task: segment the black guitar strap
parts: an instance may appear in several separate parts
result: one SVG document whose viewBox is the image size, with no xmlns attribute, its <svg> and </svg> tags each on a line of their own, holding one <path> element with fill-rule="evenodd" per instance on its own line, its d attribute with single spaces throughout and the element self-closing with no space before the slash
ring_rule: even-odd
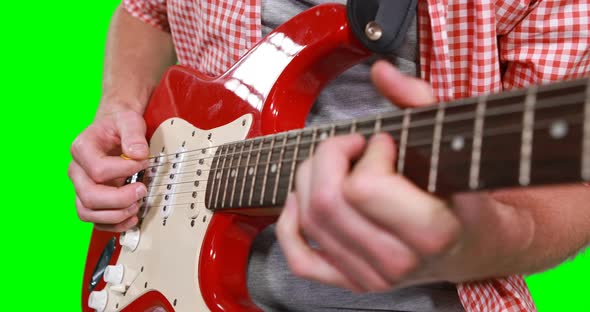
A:
<svg viewBox="0 0 590 312">
<path fill-rule="evenodd" d="M 406 33 L 416 13 L 417 0 L 347 0 L 347 13 L 350 26 L 357 38 L 370 50 L 379 54 L 388 54 L 396 50 L 403 42 Z"/>
</svg>

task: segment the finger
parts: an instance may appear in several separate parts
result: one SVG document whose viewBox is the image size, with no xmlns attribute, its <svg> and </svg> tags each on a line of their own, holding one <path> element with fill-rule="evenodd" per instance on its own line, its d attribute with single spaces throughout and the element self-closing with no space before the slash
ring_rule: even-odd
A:
<svg viewBox="0 0 590 312">
<path fill-rule="evenodd" d="M 392 139 L 388 134 L 383 133 L 379 133 L 374 135 L 369 141 L 367 147 L 359 161 L 355 165 L 352 171 L 352 175 L 358 174 L 369 175 L 376 174 L 381 175 L 393 173 L 395 157 L 395 146 Z"/>
<path fill-rule="evenodd" d="M 100 127 L 90 127 L 78 137 L 72 145 L 71 152 L 74 161 L 79 164 L 91 179 L 96 182 L 101 183 L 112 180 L 117 178 L 126 177 L 144 169 L 149 165 L 149 160 L 135 161 L 137 160 L 124 159 L 118 155 L 114 156 L 107 155 L 107 150 L 111 149 L 108 145 L 116 144 L 112 142 L 108 143 L 106 141 L 115 139 L 104 138 L 104 134 L 100 133 Z"/>
<path fill-rule="evenodd" d="M 129 218 L 120 223 L 112 225 L 104 224 L 95 224 L 95 227 L 100 230 L 104 231 L 115 232 L 123 232 L 128 230 L 132 228 L 137 225 L 138 221 L 138 217 L 137 216 L 133 216 Z"/>
<path fill-rule="evenodd" d="M 277 222 L 276 233 L 279 244 L 287 260 L 289 267 L 294 274 L 303 278 L 313 280 L 330 285 L 360 291 L 361 289 L 349 280 L 320 254 L 317 250 L 312 249 L 300 232 L 300 222 L 296 200 L 294 194 L 289 194 L 285 203 L 285 206 Z"/>
<path fill-rule="evenodd" d="M 310 203 L 328 208 L 328 209 L 314 210 L 314 215 L 309 217 L 315 221 L 319 220 L 330 219 L 332 211 L 329 209 L 335 198 L 339 194 L 335 191 L 340 187 L 340 182 L 349 171 L 351 161 L 358 157 L 362 152 L 364 145 L 364 138 L 359 135 L 348 135 L 328 139 L 320 144 L 313 158 L 307 160 L 298 167 L 295 180 L 297 201 L 304 217 L 310 210 Z"/>
<path fill-rule="evenodd" d="M 78 197 L 76 197 L 76 206 L 79 218 L 83 221 L 87 222 L 98 223 L 107 225 L 115 225 L 123 222 L 131 217 L 136 215 L 139 209 L 139 205 L 135 203 L 128 207 L 123 209 L 95 210 L 90 209 L 84 206 Z"/>
<path fill-rule="evenodd" d="M 305 167 L 302 173 L 309 178 L 297 180 L 302 189 L 307 184 L 312 186 L 310 191 L 320 196 L 311 199 L 312 212 L 323 211 L 323 216 L 306 216 L 304 224 L 305 233 L 319 243 L 328 259 L 334 259 L 336 267 L 364 290 L 381 291 L 390 289 L 418 265 L 418 256 L 395 236 L 379 227 L 347 205 L 338 194 L 341 181 L 333 172 L 346 173 L 351 159 L 354 159 L 362 148 L 354 150 L 364 145 L 360 142 L 355 143 L 360 146 L 351 146 L 349 151 L 333 150 L 331 146 L 319 148 L 313 160 L 313 169 Z M 392 163 L 394 149 L 392 140 L 388 135 L 380 134 L 373 138 L 369 145 L 374 145 L 367 149 L 353 170 L 353 172 L 377 164 Z M 372 182 L 370 176 L 363 183 L 370 186 Z M 383 175 L 378 165 L 373 171 Z M 392 172 L 391 165 L 384 165 L 380 167 L 389 167 Z M 309 194 L 301 197 L 309 199 Z M 331 195 L 329 190 L 336 190 Z M 311 179 L 311 172 L 315 173 Z M 328 145 L 333 141 L 327 141 Z"/>
<path fill-rule="evenodd" d="M 133 112 L 125 112 L 117 114 L 116 123 L 121 139 L 121 143 L 122 149 L 125 155 L 137 160 L 147 159 L 149 156 L 149 151 L 147 141 L 145 137 L 146 131 L 146 127 L 145 122 L 142 116 Z"/>
<path fill-rule="evenodd" d="M 375 63 L 371 70 L 371 76 L 372 80 L 379 92 L 393 103 L 402 107 L 417 107 L 429 105 L 435 103 L 436 99 L 433 94 L 432 89 L 428 83 L 418 78 L 407 76 L 398 71 L 393 65 L 386 61 L 380 60 Z"/>
<path fill-rule="evenodd" d="M 115 209 L 124 207 L 128 207 L 147 195 L 147 189 L 145 185 L 141 183 L 134 183 L 118 187 L 97 184 L 91 179 L 87 175 L 77 163 L 73 162 L 70 164 L 69 175 L 74 185 L 76 192 L 84 206 L 90 209 Z"/>
<path fill-rule="evenodd" d="M 339 188 L 341 182 L 350 171 L 351 163 L 361 155 L 365 146 L 365 141 L 363 137 L 357 134 L 353 134 L 331 138 L 323 142 L 318 147 L 316 153 L 312 159 L 311 168 L 313 176 L 309 175 L 309 181 L 300 181 L 300 184 L 304 183 L 308 183 L 310 190 L 317 191 L 312 194 L 320 198 L 298 198 L 303 210 L 307 211 L 307 206 L 309 201 L 317 201 L 321 203 L 329 203 L 335 198 L 325 198 L 338 195 L 336 193 L 328 192 L 323 192 L 323 190 L 335 190 Z"/>
<path fill-rule="evenodd" d="M 349 232 L 349 225 L 357 226 L 366 222 L 360 219 L 359 215 L 347 210 L 340 196 L 340 183 L 348 173 L 351 162 L 361 154 L 364 146 L 364 139 L 357 135 L 351 135 L 329 139 L 321 144 L 312 160 L 311 165 L 312 170 L 308 170 L 306 179 L 299 178 L 298 185 L 308 184 L 309 194 L 302 196 L 301 213 L 304 220 L 302 227 L 308 237 L 319 244 L 326 258 L 333 261 L 333 264 L 351 280 L 365 290 L 387 289 L 389 284 L 365 258 L 366 248 L 362 246 L 364 241 L 359 243 L 359 236 Z M 364 225 L 362 229 L 368 229 Z"/>
<path fill-rule="evenodd" d="M 357 211 L 385 229 L 396 235 L 420 254 L 424 256 L 431 256 L 441 253 L 451 246 L 456 240 L 460 231 L 460 225 L 456 217 L 444 202 L 422 191 L 398 174 L 374 178 L 370 188 L 361 179 L 350 179 L 344 186 L 344 193 L 347 200 L 357 207 Z"/>
</svg>

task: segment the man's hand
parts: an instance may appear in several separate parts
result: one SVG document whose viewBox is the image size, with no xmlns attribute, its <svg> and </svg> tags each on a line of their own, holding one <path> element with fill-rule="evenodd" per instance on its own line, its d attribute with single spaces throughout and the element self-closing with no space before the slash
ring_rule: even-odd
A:
<svg viewBox="0 0 590 312">
<path fill-rule="evenodd" d="M 384 291 L 408 282 L 409 278 L 420 278 L 433 279 L 441 278 L 426 274 L 432 262 L 456 244 L 461 228 L 459 221 L 444 202 L 419 189 L 394 171 L 395 149 L 393 140 L 387 134 L 377 134 L 367 144 L 359 134 L 333 138 L 325 141 L 318 148 L 314 156 L 301 165 L 296 176 L 296 193 L 290 195 L 277 225 L 277 235 L 290 267 L 296 275 L 325 283 L 358 291 Z M 406 106 L 418 106 L 432 103 L 434 99 L 428 85 L 420 80 L 404 76 L 388 64 L 378 63 L 372 73 L 376 85 L 384 95 L 396 103 Z M 316 243 L 318 248 L 310 247 L 308 239 Z"/>
<path fill-rule="evenodd" d="M 276 233 L 288 260 L 289 265 L 296 275 L 326 283 L 359 291 L 384 291 L 401 285 L 444 278 L 430 271 L 438 268 L 432 264 L 458 242 L 461 224 L 444 202 L 420 190 L 394 171 L 394 145 L 390 137 L 384 133 L 373 137 L 366 147 L 362 137 L 357 135 L 343 136 L 324 142 L 318 149 L 315 156 L 301 165 L 296 178 L 296 194 L 290 197 L 280 218 Z M 309 246 L 306 239 L 310 239 L 319 245 L 318 249 Z M 357 163 L 351 169 L 350 162 L 357 159 Z"/>
<path fill-rule="evenodd" d="M 142 115 L 129 109 L 103 115 L 98 115 L 94 122 L 77 137 L 70 148 L 73 159 L 69 167 L 68 174 L 74 185 L 76 192 L 76 204 L 77 212 L 81 220 L 95 223 L 98 229 L 118 232 L 127 230 L 135 225 L 138 220 L 136 215 L 139 208 L 137 201 L 146 195 L 147 191 L 145 186 L 141 183 L 123 185 L 125 178 L 147 167 L 149 151 L 145 136 L 146 127 Z M 121 154 L 126 155 L 129 159 L 122 158 Z"/>
</svg>

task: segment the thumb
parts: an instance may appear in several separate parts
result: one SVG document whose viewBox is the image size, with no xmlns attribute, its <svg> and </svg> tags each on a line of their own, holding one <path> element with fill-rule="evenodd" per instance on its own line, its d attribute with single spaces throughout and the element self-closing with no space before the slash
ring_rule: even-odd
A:
<svg viewBox="0 0 590 312">
<path fill-rule="evenodd" d="M 433 94 L 431 86 L 425 81 L 418 78 L 407 76 L 397 70 L 393 65 L 386 61 L 380 60 L 375 63 L 371 70 L 371 77 L 374 84 L 380 93 L 396 105 L 403 107 L 417 107 L 424 106 L 435 103 L 436 99 Z"/>
<path fill-rule="evenodd" d="M 116 123 L 121 140 L 121 145 L 123 153 L 130 158 L 138 160 L 143 159 L 147 159 L 149 156 L 149 150 L 146 138 L 145 139 L 146 129 L 146 125 L 142 116 L 135 112 L 130 111 L 128 112 L 119 113 L 116 117 Z"/>
</svg>

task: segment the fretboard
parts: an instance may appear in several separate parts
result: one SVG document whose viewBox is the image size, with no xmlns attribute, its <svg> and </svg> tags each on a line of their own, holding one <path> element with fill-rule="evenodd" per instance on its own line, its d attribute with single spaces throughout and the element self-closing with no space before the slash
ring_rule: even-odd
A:
<svg viewBox="0 0 590 312">
<path fill-rule="evenodd" d="M 368 138 L 375 133 L 387 132 L 396 140 L 398 151 L 396 170 L 424 190 L 442 196 L 462 191 L 573 182 L 590 180 L 590 79 L 582 79 L 456 101 L 426 108 L 408 109 L 378 116 L 291 131 L 223 145 L 216 150 L 208 180 L 206 206 L 210 209 L 280 206 L 294 187 L 295 172 L 300 164 L 313 154 L 319 143 L 330 137 L 354 133 L 358 133 Z"/>
</svg>

